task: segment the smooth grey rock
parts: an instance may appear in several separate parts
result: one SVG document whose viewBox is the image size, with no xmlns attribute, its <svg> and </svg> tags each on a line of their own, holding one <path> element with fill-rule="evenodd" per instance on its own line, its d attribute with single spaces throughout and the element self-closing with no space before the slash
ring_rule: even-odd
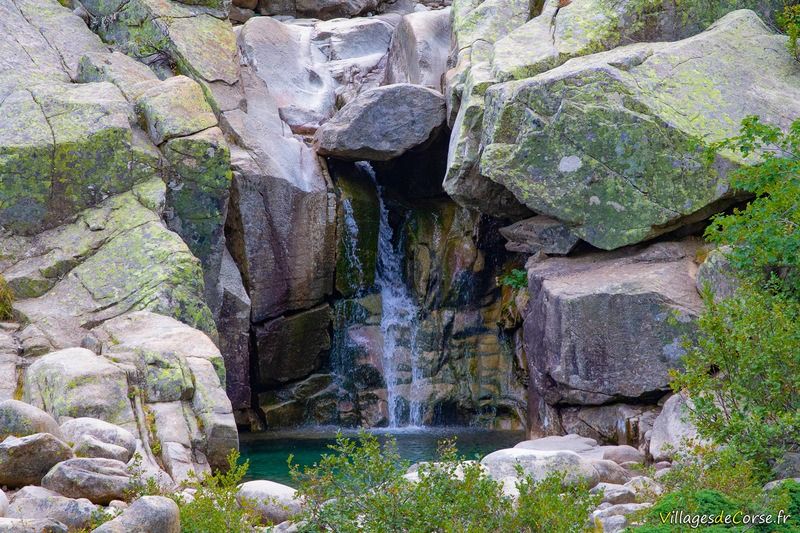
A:
<svg viewBox="0 0 800 533">
<path fill-rule="evenodd" d="M 579 240 L 565 225 L 553 219 L 542 216 L 537 216 L 520 221 L 499 230 L 500 234 L 508 241 L 505 246 L 508 251 L 529 254 L 534 254 L 541 251 L 548 255 L 566 255 L 570 253 Z"/>
<path fill-rule="evenodd" d="M 687 420 L 689 399 L 680 392 L 672 396 L 665 402 L 661 412 L 655 421 L 650 440 L 650 454 L 655 462 L 671 460 L 675 454 L 681 450 L 685 440 L 691 441 L 697 438 L 697 428 Z"/>
<path fill-rule="evenodd" d="M 98 506 L 85 499 L 74 499 L 65 497 L 58 493 L 42 487 L 32 486 L 26 486 L 20 490 L 13 496 L 6 516 L 13 518 L 40 519 L 51 519 L 59 521 L 72 529 L 79 529 L 88 528 L 93 518 L 93 514 L 99 510 Z"/>
<path fill-rule="evenodd" d="M 169 498 L 161 496 L 144 496 L 136 500 L 117 517 L 93 530 L 93 533 L 176 533 L 181 532 L 179 508 L 176 503 Z"/>
<path fill-rule="evenodd" d="M 387 58 L 385 84 L 406 83 L 420 85 L 443 93 L 443 78 L 447 68 L 447 61 L 450 45 L 450 28 L 451 8 L 446 8 L 441 10 L 421 11 L 405 15 L 393 34 Z"/>
<path fill-rule="evenodd" d="M 136 437 L 129 431 L 123 428 L 105 421 L 97 419 L 85 417 L 71 419 L 61 425 L 61 430 L 64 435 L 64 440 L 78 444 L 84 436 L 90 436 L 101 442 L 113 445 L 122 448 L 132 455 L 136 449 Z"/>
<path fill-rule="evenodd" d="M 632 489 L 639 500 L 645 500 L 652 501 L 663 493 L 663 487 L 657 482 L 651 478 L 646 476 L 635 476 L 625 483 L 625 487 Z"/>
<path fill-rule="evenodd" d="M 29 519 L 7 518 L 0 518 L 0 532 L 5 533 L 68 533 L 68 527 L 59 521 L 50 519 Z"/>
<path fill-rule="evenodd" d="M 314 138 L 314 146 L 319 154 L 350 160 L 373 160 L 384 161 L 392 159 L 430 140 L 444 123 L 445 113 L 444 99 L 441 94 L 426 88 L 408 84 L 393 84 L 365 91 L 344 107 L 318 130 Z"/>
<path fill-rule="evenodd" d="M 619 464 L 630 462 L 643 464 L 645 460 L 645 457 L 643 453 L 634 447 L 627 445 L 605 447 L 603 454 L 603 459 L 611 460 Z"/>
<path fill-rule="evenodd" d="M 492 478 L 498 480 L 509 477 L 517 477 L 516 466 L 521 466 L 524 474 L 530 474 L 535 480 L 541 480 L 551 474 L 560 472 L 565 475 L 565 482 L 570 483 L 584 482 L 590 487 L 595 486 L 600 480 L 590 461 L 583 458 L 575 452 L 567 450 L 555 451 L 546 451 L 517 448 L 499 450 L 489 454 L 481 460 L 481 464 Z"/>
<path fill-rule="evenodd" d="M 622 251 L 614 254 L 598 253 L 572 258 L 552 258 L 528 265 L 530 301 L 524 321 L 524 340 L 533 384 L 530 389 L 541 395 L 548 404 L 596 405 L 662 394 L 669 390 L 669 370 L 678 367 L 683 353 L 682 338 L 695 330 L 694 319 L 702 309 L 702 303 L 694 288 L 694 241 L 655 244 L 647 248 Z M 530 427 L 539 427 L 542 421 L 532 419 Z"/>
<path fill-rule="evenodd" d="M 123 499 L 131 483 L 131 478 L 125 463 L 111 459 L 93 458 L 78 458 L 69 460 L 56 464 L 41 481 L 42 486 L 71 498 L 86 498 L 94 503 L 106 505 L 113 500 Z"/>
<path fill-rule="evenodd" d="M 9 501 L 4 491 L 0 488 L 0 517 L 5 517 L 8 511 Z"/>
<path fill-rule="evenodd" d="M 63 438 L 57 423 L 48 413 L 38 408 L 20 401 L 11 399 L 0 402 L 0 441 L 10 435 L 20 437 L 38 433 L 49 433 L 58 438 Z"/>
<path fill-rule="evenodd" d="M 226 379 L 226 391 L 234 410 L 250 407 L 251 400 L 250 377 L 250 329 L 251 301 L 243 284 L 242 276 L 227 247 L 224 251 L 220 275 L 220 286 L 222 290 L 222 304 L 217 322 L 220 333 L 220 350 L 225 361 Z"/>
<path fill-rule="evenodd" d="M 17 487 L 22 487 L 26 485 L 39 485 L 42 479 L 55 464 L 73 457 L 73 452 L 66 443 L 48 433 L 38 433 L 20 438 L 8 437 L 0 444 L 0 486 Z"/>
<path fill-rule="evenodd" d="M 590 490 L 590 494 L 602 494 L 602 502 L 611 504 L 634 503 L 636 499 L 636 494 L 633 489 L 630 488 L 623 485 L 601 482 Z"/>
<path fill-rule="evenodd" d="M 73 449 L 77 457 L 92 458 L 104 458 L 118 460 L 122 462 L 127 462 L 132 457 L 132 452 L 124 447 L 104 442 L 91 435 L 83 434 L 74 445 Z"/>
<path fill-rule="evenodd" d="M 115 51 L 111 53 L 90 53 L 83 56 L 80 60 L 78 68 L 78 81 L 82 83 L 105 81 L 115 84 L 129 101 L 134 102 L 144 91 L 153 86 L 159 84 L 157 76 L 144 64 L 120 52 Z"/>
<path fill-rule="evenodd" d="M 266 480 L 258 480 L 244 483 L 240 486 L 237 495 L 239 501 L 247 501 L 254 505 L 264 521 L 277 524 L 293 518 L 302 510 L 302 504 L 295 496 L 296 490 L 285 485 Z"/>
</svg>

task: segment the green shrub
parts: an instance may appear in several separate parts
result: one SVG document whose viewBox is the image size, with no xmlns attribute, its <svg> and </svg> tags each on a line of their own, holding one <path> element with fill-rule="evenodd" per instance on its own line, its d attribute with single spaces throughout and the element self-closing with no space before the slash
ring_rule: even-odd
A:
<svg viewBox="0 0 800 533">
<path fill-rule="evenodd" d="M 800 120 L 794 122 L 786 133 L 777 127 L 761 123 L 758 117 L 748 117 L 743 121 L 740 135 L 714 145 L 711 154 L 720 150 L 732 150 L 756 164 L 742 167 L 731 175 L 731 186 L 755 196 L 744 209 L 736 209 L 733 213 L 715 216 L 704 234 L 710 242 L 720 245 L 730 245 L 732 249 L 728 256 L 733 268 L 743 277 L 753 281 L 758 287 L 771 292 L 784 292 L 800 300 L 800 206 L 800 194 Z"/>
<path fill-rule="evenodd" d="M 13 305 L 14 297 L 13 292 L 8 285 L 4 277 L 0 274 L 0 321 L 10 320 L 13 319 Z"/>
<path fill-rule="evenodd" d="M 239 453 L 233 449 L 227 457 L 228 467 L 226 471 L 218 471 L 197 477 L 192 474 L 188 487 L 196 490 L 192 501 L 186 501 L 179 495 L 172 496 L 180 507 L 181 533 L 206 533 L 210 532 L 249 533 L 259 522 L 260 518 L 250 503 L 237 501 L 238 486 L 246 474 L 249 467 L 249 460 L 238 465 Z"/>
<path fill-rule="evenodd" d="M 800 5 L 793 5 L 791 6 L 786 6 L 783 11 L 776 16 L 776 21 L 781 30 L 785 32 L 789 38 L 787 45 L 789 50 L 795 58 L 798 58 L 798 38 L 800 38 Z"/>
<path fill-rule="evenodd" d="M 745 208 L 715 217 L 706 232 L 707 239 L 716 244 L 731 246 L 726 255 L 740 281 L 736 295 L 718 303 L 707 290 L 704 295 L 705 309 L 698 321 L 698 335 L 688 344 L 683 373 L 673 373 L 673 386 L 676 390 L 685 389 L 694 401 L 689 417 L 697 425 L 700 435 L 717 443 L 730 446 L 762 467 L 777 461 L 788 451 L 800 451 L 800 285 L 800 135 L 800 121 L 796 121 L 787 132 L 761 122 L 754 116 L 743 121 L 740 135 L 717 144 L 713 150 L 730 150 L 746 158 L 752 165 L 743 167 L 732 175 L 732 186 L 754 195 Z"/>
<path fill-rule="evenodd" d="M 522 269 L 513 269 L 510 273 L 503 275 L 498 278 L 499 284 L 503 286 L 508 286 L 515 289 L 520 289 L 528 287 L 528 281 L 527 272 Z"/>
<path fill-rule="evenodd" d="M 684 369 L 682 373 L 673 373 L 673 388 L 687 390 L 693 401 L 689 416 L 696 425 L 701 436 L 717 443 L 732 446 L 746 458 L 764 465 L 779 459 L 786 452 L 800 450 L 800 444 L 797 437 L 800 433 L 800 303 L 783 295 L 770 293 L 743 286 L 733 298 L 717 302 L 707 293 L 705 297 L 706 309 L 699 318 L 697 340 L 689 348 L 683 359 Z"/>
<path fill-rule="evenodd" d="M 409 463 L 400 459 L 392 439 L 383 448 L 375 436 L 361 434 L 356 442 L 339 436 L 331 448 L 334 453 L 324 455 L 317 464 L 303 469 L 291 464 L 291 474 L 306 505 L 302 518 L 302 531 L 311 532 L 331 531 L 344 532 L 476 532 L 497 531 L 571 533 L 587 530 L 590 511 L 599 503 L 599 497 L 589 495 L 586 486 L 564 487 L 562 476 L 554 475 L 538 482 L 527 476 L 518 483 L 518 504 L 503 492 L 503 485 L 487 476 L 478 463 L 458 457 L 453 442 L 445 442 L 440 450 L 439 462 L 420 465 L 418 472 L 419 482 L 413 482 L 403 477 Z"/>
</svg>

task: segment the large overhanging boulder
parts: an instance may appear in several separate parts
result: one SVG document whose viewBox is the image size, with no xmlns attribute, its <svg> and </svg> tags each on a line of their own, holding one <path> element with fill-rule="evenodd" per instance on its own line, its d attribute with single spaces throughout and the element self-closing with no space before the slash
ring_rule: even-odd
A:
<svg viewBox="0 0 800 533">
<path fill-rule="evenodd" d="M 402 83 L 384 86 L 366 91 L 344 107 L 318 130 L 314 139 L 314 144 L 319 154 L 350 160 L 372 160 L 385 161 L 399 156 L 411 149 L 426 143 L 437 134 L 445 119 L 445 105 L 443 96 L 438 92 L 420 86 Z"/>
<path fill-rule="evenodd" d="M 680 42 L 636 45 L 572 60 L 560 67 L 528 79 L 496 85 L 487 90 L 487 109 L 482 140 L 481 173 L 509 189 L 520 201 L 533 210 L 558 219 L 572 227 L 574 233 L 597 247 L 611 249 L 645 240 L 718 211 L 735 198 L 726 180 L 729 170 L 740 162 L 732 153 L 720 153 L 712 163 L 706 159 L 702 146 L 736 134 L 743 117 L 756 113 L 766 121 L 786 128 L 800 113 L 800 70 L 786 47 L 786 37 L 773 34 L 751 10 L 731 13 L 703 33 Z"/>
<path fill-rule="evenodd" d="M 572 258 L 553 258 L 530 265 L 528 272 L 530 301 L 524 321 L 525 348 L 532 377 L 530 391 L 551 405 L 598 405 L 615 401 L 655 399 L 669 390 L 669 370 L 679 365 L 683 337 L 694 332 L 693 320 L 703 306 L 695 287 L 696 266 L 693 260 L 698 243 L 688 241 L 680 243 L 659 243 L 643 250 L 625 250 L 610 255 L 601 253 Z"/>
</svg>

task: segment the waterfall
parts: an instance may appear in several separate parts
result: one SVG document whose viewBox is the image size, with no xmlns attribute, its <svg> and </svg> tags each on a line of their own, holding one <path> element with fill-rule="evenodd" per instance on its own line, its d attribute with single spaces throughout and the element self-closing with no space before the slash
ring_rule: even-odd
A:
<svg viewBox="0 0 800 533">
<path fill-rule="evenodd" d="M 408 380 L 409 398 L 408 425 L 417 426 L 422 424 L 423 405 L 420 399 L 419 389 L 422 376 L 416 339 L 419 323 L 419 309 L 403 279 L 403 262 L 402 245 L 395 246 L 393 231 L 389 222 L 389 211 L 385 204 L 383 188 L 378 184 L 372 167 L 366 162 L 360 162 L 356 164 L 370 176 L 376 188 L 379 202 L 379 232 L 376 280 L 381 295 L 382 309 L 380 327 L 383 339 L 383 349 L 382 358 L 387 391 L 389 426 L 394 428 L 405 424 L 400 387 L 403 383 L 403 374 L 408 372 L 404 367 L 402 357 L 404 350 L 408 350 L 410 371 Z"/>
<path fill-rule="evenodd" d="M 358 228 L 352 204 L 349 198 L 344 198 L 342 202 L 344 221 L 344 227 L 345 237 L 343 241 L 349 264 L 353 270 L 359 283 L 363 283 L 364 279 L 363 272 L 363 266 L 359 257 L 357 249 L 358 243 Z"/>
</svg>

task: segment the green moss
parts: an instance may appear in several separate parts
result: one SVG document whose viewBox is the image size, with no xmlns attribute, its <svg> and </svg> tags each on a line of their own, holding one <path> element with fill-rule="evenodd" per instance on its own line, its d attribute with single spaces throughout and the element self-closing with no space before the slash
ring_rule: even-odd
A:
<svg viewBox="0 0 800 533">
<path fill-rule="evenodd" d="M 0 320 L 11 320 L 13 317 L 13 307 L 14 295 L 7 283 L 4 277 L 0 274 Z"/>
</svg>

